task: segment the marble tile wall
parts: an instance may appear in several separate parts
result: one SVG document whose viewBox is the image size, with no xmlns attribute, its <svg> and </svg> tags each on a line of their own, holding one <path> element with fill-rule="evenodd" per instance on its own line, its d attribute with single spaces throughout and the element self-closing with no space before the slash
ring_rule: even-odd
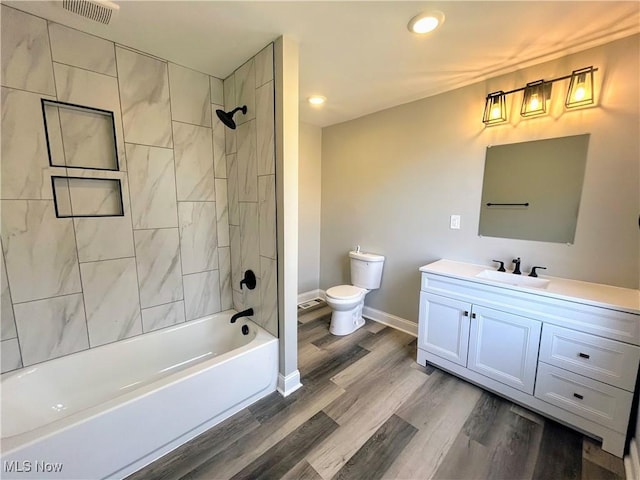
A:
<svg viewBox="0 0 640 480">
<path fill-rule="evenodd" d="M 46 140 L 43 127 L 41 98 L 55 100 L 55 96 L 44 95 L 2 86 L 1 89 L 2 112 L 1 119 L 2 142 L 1 147 L 2 170 L 1 174 L 0 197 L 4 199 L 53 199 L 49 179 L 52 174 L 64 174 L 64 169 L 50 167 L 47 152 Z M 6 45 L 3 40 L 2 47 L 3 53 Z M 2 78 L 3 85 L 7 78 Z M 3 28 L 2 35 L 6 33 Z M 3 14 L 3 23 L 5 18 Z"/>
<path fill-rule="evenodd" d="M 1 312 L 0 364 L 4 372 L 160 329 L 235 307 L 250 303 L 258 312 L 257 320 L 277 334 L 276 301 L 275 225 L 275 182 L 273 160 L 273 53 L 270 45 L 224 81 L 2 5 L 1 46 L 2 134 L 0 207 L 2 211 L 0 236 Z M 41 98 L 85 105 L 114 112 L 119 171 L 102 171 L 50 166 L 42 117 Z M 122 183 L 124 216 L 97 218 L 55 218 L 50 175 L 119 179 Z M 240 119 L 240 150 L 236 156 L 236 136 L 218 120 L 215 111 L 239 102 L 247 103 L 250 111 Z M 89 139 L 80 138 L 83 129 L 65 130 L 57 132 L 57 154 L 72 137 L 83 149 L 64 149 L 64 156 L 74 153 L 74 166 L 83 161 Z M 252 268 L 260 279 L 259 288 L 250 293 L 238 291 L 241 268 Z M 82 206 L 92 208 L 88 200 Z"/>
<path fill-rule="evenodd" d="M 230 250 L 228 259 L 231 269 L 232 299 L 236 310 L 253 307 L 255 312 L 254 320 L 273 334 L 278 335 L 277 306 L 276 214 L 274 128 L 274 100 L 273 45 L 270 44 L 223 81 L 224 106 L 227 111 L 238 106 L 247 105 L 247 115 L 236 114 L 237 130 L 225 130 L 226 171 L 227 179 L 227 216 Z M 253 292 L 246 289 L 240 290 L 240 280 L 247 269 L 252 269 L 258 278 L 257 287 Z"/>
<path fill-rule="evenodd" d="M 14 369 L 22 367 L 22 361 L 18 343 L 15 319 L 9 286 L 6 271 L 4 259 L 4 255 L 0 248 L 0 269 L 1 271 L 0 284 L 1 295 L 0 300 L 0 350 L 1 354 L 0 363 L 4 369 Z"/>
</svg>

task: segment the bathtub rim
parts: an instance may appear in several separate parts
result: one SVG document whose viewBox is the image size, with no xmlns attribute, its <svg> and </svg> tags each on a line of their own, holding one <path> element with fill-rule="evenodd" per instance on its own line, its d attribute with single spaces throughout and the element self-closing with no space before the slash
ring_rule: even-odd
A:
<svg viewBox="0 0 640 480">
<path fill-rule="evenodd" d="M 178 323 L 147 332 L 143 332 L 121 340 L 118 340 L 62 355 L 48 360 L 44 360 L 0 374 L 0 386 L 4 380 L 14 376 L 24 374 L 27 370 L 45 365 L 62 361 L 66 359 L 84 354 L 100 349 L 115 348 L 115 346 L 121 346 L 141 340 L 152 335 L 166 334 L 167 332 L 179 330 L 195 324 L 204 322 L 218 316 L 230 316 L 238 312 L 234 308 L 222 311 Z M 242 317 L 241 322 L 248 322 L 253 323 L 260 331 L 265 329 L 247 317 Z M 273 336 L 268 332 L 269 335 Z"/>
<path fill-rule="evenodd" d="M 270 343 L 278 342 L 278 338 L 269 333 L 261 326 L 249 319 L 243 317 L 243 321 L 236 323 L 238 329 L 247 324 L 251 324 L 256 330 L 256 334 L 248 343 L 239 347 L 167 375 L 137 388 L 113 397 L 104 402 L 87 407 L 72 414 L 31 430 L 14 435 L 0 438 L 0 455 L 4 457 L 38 442 L 43 441 L 61 432 L 73 428 L 82 423 L 89 421 L 98 414 L 106 414 L 120 407 L 152 394 L 159 390 L 186 380 L 216 365 L 227 363 L 243 353 L 252 351 Z M 230 309 L 161 329 L 148 333 L 151 335 L 157 333 L 165 334 L 173 330 L 178 330 L 198 323 L 202 323 L 212 319 L 217 316 L 230 316 L 237 311 Z M 113 342 L 96 348 L 108 347 L 141 340 L 145 335 L 139 335 L 119 342 Z M 19 374 L 23 369 L 13 372 L 8 372 L 2 376 L 2 381 Z M 92 348 L 81 352 L 50 360 L 54 361 L 74 355 L 90 352 Z"/>
</svg>

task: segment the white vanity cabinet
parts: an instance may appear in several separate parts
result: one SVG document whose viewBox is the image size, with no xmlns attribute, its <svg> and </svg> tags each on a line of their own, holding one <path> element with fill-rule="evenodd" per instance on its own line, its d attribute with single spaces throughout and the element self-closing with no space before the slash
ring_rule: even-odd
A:
<svg viewBox="0 0 640 480">
<path fill-rule="evenodd" d="M 602 440 L 603 449 L 622 458 L 640 360 L 640 291 L 548 277 L 549 283 L 546 289 L 520 287 L 488 280 L 481 274 L 487 267 L 442 260 L 422 268 L 418 337 L 418 364 L 430 363 L 547 416 Z"/>
<path fill-rule="evenodd" d="M 522 391 L 533 394 L 541 326 L 541 322 L 523 317 L 438 295 L 421 292 L 421 301 L 419 325 L 419 348 Z"/>
</svg>

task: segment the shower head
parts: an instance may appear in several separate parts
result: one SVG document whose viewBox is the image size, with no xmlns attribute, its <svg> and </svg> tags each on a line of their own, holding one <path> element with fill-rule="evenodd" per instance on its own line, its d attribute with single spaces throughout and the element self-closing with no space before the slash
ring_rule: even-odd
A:
<svg viewBox="0 0 640 480">
<path fill-rule="evenodd" d="M 220 109 L 216 110 L 216 113 L 219 118 L 225 125 L 231 129 L 236 129 L 236 124 L 233 117 L 237 111 L 242 111 L 243 115 L 247 113 L 247 106 L 245 105 L 241 107 L 237 107 L 230 112 L 226 112 Z"/>
</svg>

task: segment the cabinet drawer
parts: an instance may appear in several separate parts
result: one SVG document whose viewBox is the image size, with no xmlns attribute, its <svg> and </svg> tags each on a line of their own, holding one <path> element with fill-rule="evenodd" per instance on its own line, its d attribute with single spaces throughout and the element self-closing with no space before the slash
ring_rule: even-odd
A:
<svg viewBox="0 0 640 480">
<path fill-rule="evenodd" d="M 552 325 L 544 324 L 540 350 L 540 361 L 574 372 L 629 391 L 634 390 L 638 365 L 640 361 L 640 351 L 639 347 Z"/>
<path fill-rule="evenodd" d="M 539 362 L 535 392 L 537 398 L 619 432 L 626 433 L 633 394 L 626 391 L 544 363 Z"/>
</svg>

